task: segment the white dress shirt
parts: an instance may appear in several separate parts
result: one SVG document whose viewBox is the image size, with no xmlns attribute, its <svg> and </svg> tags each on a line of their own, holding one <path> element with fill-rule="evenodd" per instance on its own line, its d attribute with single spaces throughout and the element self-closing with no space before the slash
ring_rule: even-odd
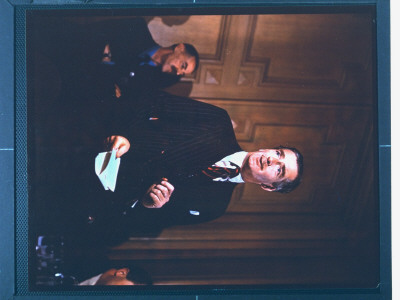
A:
<svg viewBox="0 0 400 300">
<path fill-rule="evenodd" d="M 101 274 L 99 274 L 80 283 L 79 284 L 79 285 L 83 285 L 87 286 L 91 285 L 95 285 L 99 279 L 103 274 L 102 272 Z"/>
<path fill-rule="evenodd" d="M 215 163 L 214 166 L 229 168 L 230 168 L 234 169 L 235 167 L 231 165 L 231 162 L 237 165 L 237 166 L 241 167 L 245 158 L 248 153 L 249 152 L 241 151 L 230 155 Z M 240 173 L 238 175 L 233 178 L 223 178 L 221 177 L 213 179 L 213 181 L 225 181 L 237 183 L 244 183 L 244 181 Z"/>
</svg>

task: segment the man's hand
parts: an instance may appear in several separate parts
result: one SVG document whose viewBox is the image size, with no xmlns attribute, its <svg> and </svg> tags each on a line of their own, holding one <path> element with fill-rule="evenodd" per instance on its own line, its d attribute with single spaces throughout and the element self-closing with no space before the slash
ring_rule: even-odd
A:
<svg viewBox="0 0 400 300">
<path fill-rule="evenodd" d="M 121 96 L 121 91 L 118 85 L 116 84 L 114 84 L 115 90 L 115 94 L 116 98 L 120 98 Z"/>
<path fill-rule="evenodd" d="M 119 136 L 111 136 L 106 139 L 106 145 L 112 145 L 111 148 L 112 149 L 117 149 L 116 156 L 118 158 L 120 157 L 128 151 L 130 147 L 130 143 L 125 137 Z"/>
<path fill-rule="evenodd" d="M 143 206 L 147 208 L 161 208 L 164 204 L 168 202 L 174 190 L 174 186 L 168 182 L 166 178 L 163 178 L 161 182 L 156 184 L 153 184 L 148 190 L 142 201 Z"/>
<path fill-rule="evenodd" d="M 107 44 L 104 49 L 103 51 L 103 55 L 102 62 L 111 62 L 111 53 L 110 49 L 109 44 Z"/>
</svg>

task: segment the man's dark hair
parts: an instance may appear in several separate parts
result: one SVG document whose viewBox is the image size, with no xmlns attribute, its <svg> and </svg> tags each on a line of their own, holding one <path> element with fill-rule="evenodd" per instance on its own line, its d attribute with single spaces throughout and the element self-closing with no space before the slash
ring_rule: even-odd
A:
<svg viewBox="0 0 400 300">
<path fill-rule="evenodd" d="M 185 52 L 190 56 L 195 58 L 195 67 L 193 72 L 194 72 L 198 69 L 199 63 L 199 54 L 195 47 L 191 44 L 187 43 L 183 43 L 183 44 L 185 47 Z M 173 49 L 176 49 L 174 48 L 180 44 L 174 44 L 170 47 Z"/>
<path fill-rule="evenodd" d="M 153 281 L 150 275 L 142 268 L 136 265 L 134 266 L 129 266 L 130 272 L 127 273 L 126 279 L 133 282 L 136 285 L 152 285 L 153 283 Z"/>
<path fill-rule="evenodd" d="M 295 154 L 297 163 L 298 171 L 296 178 L 293 180 L 285 180 L 275 183 L 271 184 L 276 188 L 275 192 L 286 193 L 288 193 L 294 190 L 300 183 L 302 178 L 303 170 L 303 157 L 299 150 L 295 148 L 291 147 L 280 146 L 273 148 L 276 149 L 285 149 L 290 150 Z"/>
</svg>

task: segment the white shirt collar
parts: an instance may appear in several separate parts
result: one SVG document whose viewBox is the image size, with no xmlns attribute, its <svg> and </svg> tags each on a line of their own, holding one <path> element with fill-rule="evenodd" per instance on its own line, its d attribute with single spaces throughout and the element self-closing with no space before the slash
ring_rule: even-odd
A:
<svg viewBox="0 0 400 300">
<path fill-rule="evenodd" d="M 95 285 L 99 279 L 103 274 L 102 272 L 101 274 L 99 274 L 80 283 L 78 284 L 81 285 Z"/>
<path fill-rule="evenodd" d="M 245 158 L 248 153 L 249 152 L 241 151 L 227 156 L 213 165 L 221 167 L 233 168 L 231 164 L 231 162 L 235 164 L 240 167 L 241 167 Z M 237 183 L 244 183 L 244 181 L 242 178 L 241 174 L 239 174 L 233 178 L 225 178 L 227 179 L 220 178 L 216 178 L 212 180 L 214 181 L 225 181 Z"/>
</svg>

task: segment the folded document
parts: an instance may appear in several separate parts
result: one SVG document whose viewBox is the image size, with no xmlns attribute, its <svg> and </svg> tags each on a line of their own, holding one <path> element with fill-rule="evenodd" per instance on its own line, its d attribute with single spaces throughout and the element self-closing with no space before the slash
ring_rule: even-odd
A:
<svg viewBox="0 0 400 300">
<path fill-rule="evenodd" d="M 95 171 L 101 182 L 105 190 L 110 190 L 114 192 L 115 190 L 117 178 L 120 162 L 120 158 L 116 158 L 116 154 L 117 150 L 113 150 L 110 152 L 103 152 L 98 154 L 95 160 Z"/>
</svg>

